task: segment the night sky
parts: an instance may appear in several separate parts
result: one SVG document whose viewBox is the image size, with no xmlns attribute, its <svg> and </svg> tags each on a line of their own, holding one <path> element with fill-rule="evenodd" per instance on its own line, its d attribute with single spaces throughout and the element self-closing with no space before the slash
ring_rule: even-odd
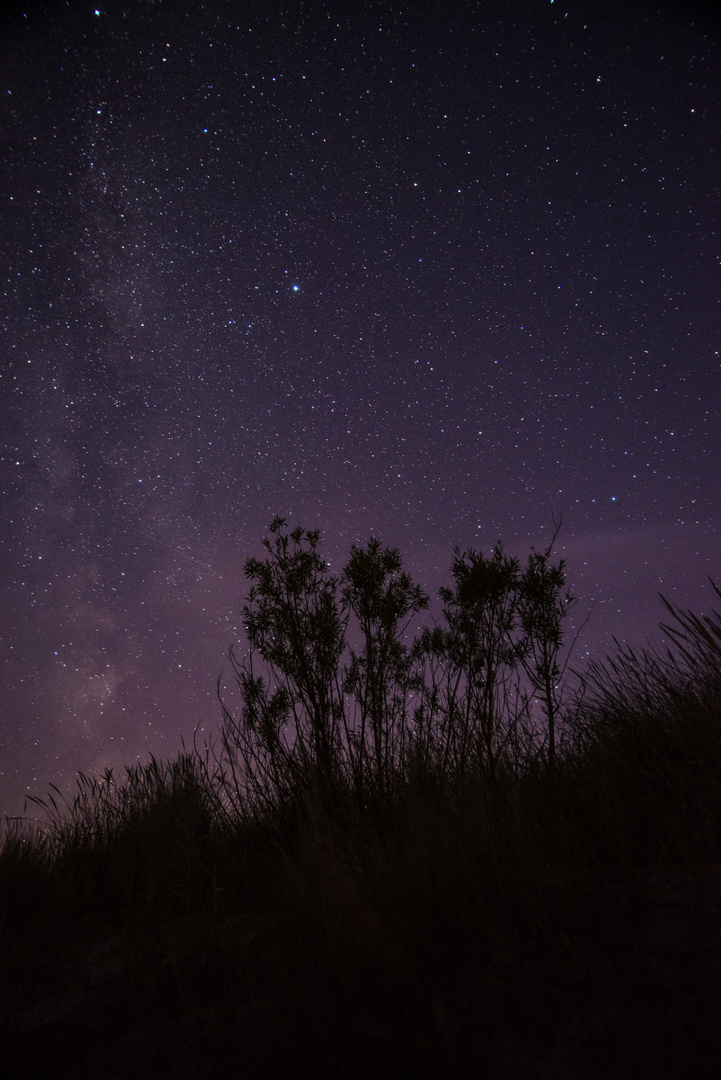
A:
<svg viewBox="0 0 721 1080">
<path fill-rule="evenodd" d="M 95 6 L 74 1 L 16 6 L 3 23 L 0 56 L 2 305 L 0 355 L 2 712 L 0 718 L 0 811 L 17 813 L 27 793 L 45 794 L 51 781 L 70 792 L 74 775 L 175 754 L 199 723 L 206 736 L 219 727 L 216 680 L 241 629 L 239 615 L 247 585 L 241 569 L 275 515 L 322 530 L 328 559 L 339 570 L 351 544 L 375 536 L 400 548 L 406 564 L 430 592 L 446 581 L 454 544 L 489 549 L 500 539 L 519 556 L 548 541 L 553 513 L 564 518 L 557 553 L 567 559 L 576 626 L 592 611 L 576 657 L 603 656 L 617 638 L 642 643 L 663 616 L 657 592 L 702 612 L 712 606 L 708 575 L 720 578 L 721 379 L 718 296 L 721 61 L 718 25 L 694 3 L 574 2 L 422 3 L 178 3 L 164 0 Z"/>
</svg>

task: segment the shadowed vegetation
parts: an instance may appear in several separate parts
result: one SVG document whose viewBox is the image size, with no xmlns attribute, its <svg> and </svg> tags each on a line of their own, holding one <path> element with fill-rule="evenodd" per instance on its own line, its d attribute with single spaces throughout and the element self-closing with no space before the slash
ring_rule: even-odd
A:
<svg viewBox="0 0 721 1080">
<path fill-rule="evenodd" d="M 43 823 L 9 825 L 0 854 L 2 1037 L 7 1075 L 69 1077 L 242 1077 L 300 1075 L 332 1077 L 715 1077 L 720 1050 L 721 615 L 699 617 L 665 602 L 667 651 L 625 649 L 572 679 L 563 635 L 565 571 L 548 550 L 531 552 L 525 565 L 505 554 L 455 550 L 439 621 L 411 636 L 429 603 L 394 551 L 371 539 L 336 578 L 320 554 L 319 535 L 274 520 L 262 559 L 247 560 L 246 650 L 230 652 L 242 704 L 236 714 L 224 703 L 219 738 L 172 761 L 133 767 L 122 780 L 80 778 L 74 798 L 37 800 Z"/>
</svg>

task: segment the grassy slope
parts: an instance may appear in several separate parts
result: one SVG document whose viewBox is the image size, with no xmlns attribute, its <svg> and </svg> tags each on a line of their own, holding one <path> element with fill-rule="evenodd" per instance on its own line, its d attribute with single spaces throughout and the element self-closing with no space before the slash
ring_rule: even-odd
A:
<svg viewBox="0 0 721 1080">
<path fill-rule="evenodd" d="M 503 773 L 492 788 L 478 776 L 436 783 L 406 776 L 387 803 L 357 812 L 351 803 L 323 807 L 307 796 L 254 822 L 223 802 L 196 754 L 131 771 L 123 785 L 82 780 L 73 806 L 51 811 L 48 831 L 11 833 L 0 854 L 0 1042 L 6 1055 L 4 1075 L 70 1077 L 410 1076 L 527 1077 L 716 1077 L 721 1059 L 721 856 L 721 675 L 713 649 L 688 667 L 628 655 L 602 673 L 575 712 L 574 735 L 553 775 L 541 761 L 523 771 Z"/>
</svg>

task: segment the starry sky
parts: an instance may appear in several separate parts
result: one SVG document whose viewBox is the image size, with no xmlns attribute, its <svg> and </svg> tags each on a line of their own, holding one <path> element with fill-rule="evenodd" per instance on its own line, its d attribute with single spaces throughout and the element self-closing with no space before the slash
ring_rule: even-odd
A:
<svg viewBox="0 0 721 1080">
<path fill-rule="evenodd" d="M 197 725 L 208 735 L 220 721 L 215 682 L 240 631 L 244 564 L 275 515 L 322 530 L 328 561 L 340 570 L 350 546 L 374 536 L 401 549 L 406 565 L 431 593 L 447 580 L 453 545 L 489 550 L 500 539 L 516 555 L 548 542 L 554 514 L 564 520 L 558 544 L 575 595 L 574 626 L 591 613 L 576 655 L 602 657 L 617 638 L 642 643 L 663 615 L 657 591 L 700 612 L 712 605 L 708 574 L 720 579 L 721 366 L 719 356 L 720 27 L 700 4 L 631 0 L 526 0 L 442 5 L 434 2 L 179 3 L 163 0 L 94 5 L 73 1 L 12 6 L 0 37 L 2 302 L 0 306 L 1 584 L 0 812 L 19 813 L 25 794 L 72 788 L 74 775 L 175 754 Z"/>
</svg>

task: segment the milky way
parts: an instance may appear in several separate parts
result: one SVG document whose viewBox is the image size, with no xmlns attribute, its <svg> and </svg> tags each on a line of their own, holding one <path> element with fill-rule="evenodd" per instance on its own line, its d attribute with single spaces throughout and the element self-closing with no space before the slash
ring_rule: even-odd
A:
<svg viewBox="0 0 721 1080">
<path fill-rule="evenodd" d="M 436 4 L 295 5 L 134 3 L 29 6 L 7 16 L 2 37 L 2 458 L 2 714 L 0 720 L 0 809 L 11 814 L 52 781 L 69 791 L 75 774 L 173 754 L 198 726 L 206 735 L 217 727 L 216 683 L 229 643 L 239 637 L 244 565 L 274 515 L 322 529 L 329 561 L 340 569 L 350 544 L 376 536 L 399 547 L 412 573 L 431 591 L 445 581 L 454 544 L 488 549 L 500 538 L 518 555 L 548 539 L 554 514 L 564 520 L 557 552 L 567 558 L 577 625 L 592 610 L 578 656 L 599 655 L 617 638 L 641 642 L 662 615 L 657 592 L 702 611 L 710 602 L 709 573 L 718 579 L 721 404 L 718 322 L 719 33 L 704 9 L 685 4 L 531 2 L 441 6 Z"/>
</svg>

